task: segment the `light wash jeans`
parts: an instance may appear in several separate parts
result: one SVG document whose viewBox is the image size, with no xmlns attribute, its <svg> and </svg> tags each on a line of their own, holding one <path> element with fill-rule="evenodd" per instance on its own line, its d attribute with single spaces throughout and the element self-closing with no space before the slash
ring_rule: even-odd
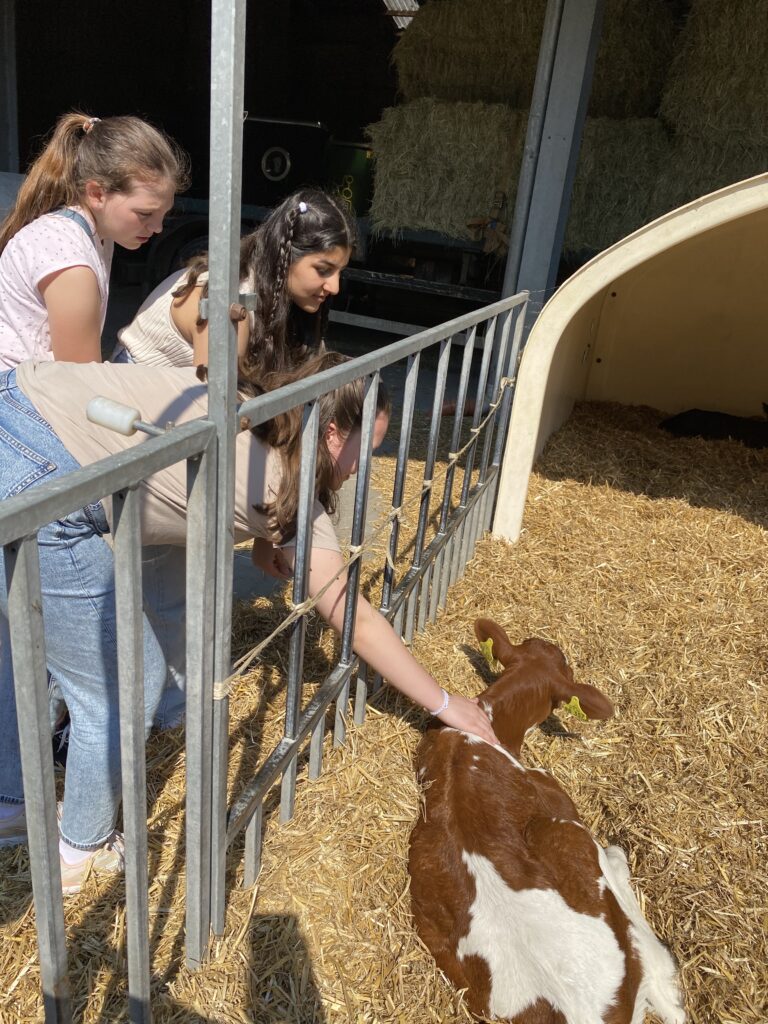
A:
<svg viewBox="0 0 768 1024">
<path fill-rule="evenodd" d="M 100 502 L 46 526 L 38 534 L 45 646 L 47 668 L 60 687 L 71 718 L 61 833 L 68 843 L 83 850 L 101 846 L 114 830 L 121 796 L 120 773 L 114 562 L 112 552 L 102 535 L 110 531 Z M 0 501 L 79 467 L 77 462 L 67 451 L 49 425 L 16 386 L 14 369 L 0 374 Z M 5 569 L 0 551 L 0 803 L 19 803 L 23 798 L 9 630 Z M 144 643 L 145 731 L 151 727 L 166 678 L 166 664 L 153 628 L 144 616 Z"/>
<path fill-rule="evenodd" d="M 163 651 L 167 667 L 166 685 L 153 724 L 162 730 L 174 727 L 184 721 L 186 680 L 186 549 L 178 546 L 163 545 L 159 546 L 144 546 L 142 550 L 142 573 L 144 608 Z M 135 362 L 128 351 L 119 342 L 109 360 L 114 363 L 131 364 Z"/>
</svg>

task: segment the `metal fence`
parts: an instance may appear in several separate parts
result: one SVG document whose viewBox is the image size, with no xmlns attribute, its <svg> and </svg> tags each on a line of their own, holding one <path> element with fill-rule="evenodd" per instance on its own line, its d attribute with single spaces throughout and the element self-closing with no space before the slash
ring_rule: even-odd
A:
<svg viewBox="0 0 768 1024">
<path fill-rule="evenodd" d="M 213 0 L 209 316 L 209 419 L 178 426 L 131 449 L 1 503 L 0 538 L 5 558 L 33 890 L 46 1021 L 67 1024 L 72 1019 L 59 862 L 55 788 L 51 759 L 46 666 L 36 532 L 50 522 L 105 496 L 112 496 L 118 636 L 120 726 L 126 866 L 126 922 L 130 1021 L 151 1022 L 148 911 L 146 786 L 143 726 L 141 567 L 137 488 L 146 476 L 186 459 L 189 497 L 187 546 L 196 556 L 187 563 L 186 862 L 186 956 L 189 966 L 199 965 L 207 953 L 210 932 L 224 931 L 226 857 L 234 838 L 245 829 L 245 883 L 250 883 L 259 871 L 263 799 L 280 778 L 282 819 L 292 815 L 299 753 L 308 740 L 311 776 L 321 772 L 325 711 L 335 702 L 334 742 L 343 742 L 351 688 L 354 680 L 354 719 L 362 722 L 368 693 L 380 685 L 355 658 L 352 646 L 369 489 L 376 397 L 382 371 L 399 363 L 405 374 L 399 443 L 391 505 L 385 526 L 390 533 L 382 589 L 381 609 L 408 642 L 445 603 L 449 585 L 458 578 L 492 516 L 527 302 L 524 293 L 398 342 L 307 380 L 237 407 L 229 305 L 237 292 L 237 254 L 240 218 L 245 0 Z M 247 416 L 253 426 L 298 405 L 304 405 L 300 503 L 289 657 L 284 735 L 229 808 L 226 787 L 229 734 L 229 689 L 236 681 L 231 668 L 233 449 L 238 417 Z M 338 663 L 306 704 L 302 690 L 310 525 L 320 394 L 361 376 L 367 381 L 361 453 L 355 497 L 345 615 Z M 415 538 L 408 568 L 397 578 L 400 525 L 420 373 L 434 352 L 437 365 Z M 437 474 L 441 419 L 452 351 L 459 352 L 460 369 L 447 465 Z M 467 439 L 462 434 L 465 405 L 471 396 L 476 404 Z M 430 502 L 439 493 L 437 527 L 430 536 Z M 455 508 L 452 496 L 461 481 Z"/>
<path fill-rule="evenodd" d="M 405 384 L 391 506 L 383 526 L 391 533 L 383 569 L 381 610 L 408 642 L 445 605 L 448 588 L 462 573 L 480 534 L 489 527 L 511 403 L 513 375 L 517 362 L 527 296 L 521 294 L 416 335 L 242 405 L 238 412 L 255 426 L 302 403 L 304 407 L 297 548 L 292 596 L 293 611 L 280 627 L 290 630 L 285 721 L 282 739 L 267 756 L 251 781 L 226 813 L 226 760 L 218 749 L 214 757 L 214 838 L 213 847 L 222 859 L 236 836 L 246 828 L 244 884 L 253 883 L 259 870 L 262 813 L 265 796 L 277 779 L 281 779 L 280 819 L 285 822 L 293 812 L 298 755 L 306 739 L 310 736 L 309 775 L 315 779 L 322 769 L 322 743 L 326 709 L 335 701 L 334 742 L 343 742 L 351 684 L 355 680 L 354 721 L 362 723 L 369 689 L 367 668 L 353 656 L 352 642 L 364 544 L 377 394 L 383 369 L 397 365 L 404 367 Z M 344 620 L 339 661 L 306 705 L 303 701 L 303 659 L 306 616 L 314 603 L 307 598 L 311 523 L 319 417 L 318 397 L 359 377 L 365 380 L 366 392 L 347 576 Z M 409 567 L 396 580 L 401 518 L 421 362 L 435 353 L 437 369 L 426 372 L 433 389 L 425 459 Z M 435 473 L 451 349 L 460 349 L 460 369 L 451 428 L 450 449 L 443 477 Z M 215 743 L 225 743 L 228 693 L 236 674 L 218 684 L 215 695 L 222 730 Z M 433 538 L 427 543 L 431 499 L 439 483 L 439 520 Z M 462 446 L 462 426 L 468 397 L 475 403 L 469 437 Z M 457 507 L 450 507 L 458 472 L 462 477 Z M 246 666 L 267 645 L 265 640 L 244 661 Z M 224 906 L 212 908 L 213 921 L 221 920 Z M 381 680 L 373 677 L 369 687 L 378 688 Z"/>
<path fill-rule="evenodd" d="M 186 459 L 188 500 L 187 546 L 198 554 L 187 565 L 187 696 L 186 771 L 188 934 L 199 943 L 202 907 L 200 893 L 207 894 L 210 865 L 210 704 L 212 671 L 211 598 L 216 432 L 211 422 L 197 421 L 173 428 L 125 453 L 113 456 L 6 500 L 0 506 L 0 542 L 4 551 L 11 644 L 27 821 L 28 840 L 46 1022 L 67 1023 L 71 1018 L 58 839 L 56 796 L 53 770 L 37 530 L 105 496 L 112 496 L 116 607 L 118 622 L 118 680 L 126 867 L 126 907 L 130 1020 L 150 1021 L 148 926 L 147 824 L 144 722 L 141 551 L 138 487 L 143 478 Z"/>
<path fill-rule="evenodd" d="M 223 874 L 228 847 L 245 828 L 245 884 L 251 884 L 259 872 L 263 802 L 273 783 L 281 779 L 281 821 L 293 812 L 298 757 L 308 738 L 310 777 L 320 775 L 326 709 L 335 702 L 334 743 L 343 742 L 353 679 L 355 722 L 363 722 L 367 695 L 381 685 L 354 656 L 352 645 L 366 523 L 377 394 L 382 372 L 398 365 L 405 373 L 392 503 L 382 525 L 390 534 L 383 568 L 381 609 L 408 642 L 444 606 L 450 584 L 460 576 L 482 531 L 490 525 L 520 346 L 527 296 L 519 295 L 396 343 L 239 406 L 238 417 L 255 426 L 294 407 L 304 406 L 297 547 L 291 613 L 280 628 L 291 631 L 283 738 L 266 756 L 251 781 L 227 809 L 228 695 L 239 674 L 228 671 L 214 682 L 214 623 L 225 622 L 213 584 L 218 574 L 213 553 L 217 510 L 216 426 L 208 419 L 173 427 L 131 449 L 4 501 L 0 507 L 0 540 L 5 556 L 12 649 L 28 821 L 29 847 L 46 1021 L 71 1021 L 58 848 L 55 787 L 51 757 L 47 678 L 36 532 L 45 525 L 105 496 L 112 496 L 118 639 L 120 730 L 126 858 L 126 903 L 130 1020 L 151 1021 L 148 930 L 147 823 L 143 703 L 141 543 L 138 504 L 141 480 L 185 458 L 188 466 L 187 548 L 196 554 L 187 564 L 186 873 L 186 936 L 188 964 L 199 965 L 207 951 L 210 921 L 224 920 L 224 890 L 211 889 L 210 879 Z M 346 605 L 339 661 L 306 704 L 303 700 L 303 656 L 308 603 L 307 592 L 320 396 L 360 377 L 366 388 L 346 590 Z M 396 578 L 401 520 L 419 378 L 423 371 L 433 386 L 423 474 L 414 512 L 416 527 L 408 567 Z M 461 363 L 450 425 L 450 452 L 436 473 L 449 363 L 455 349 Z M 438 502 L 436 527 L 428 540 L 432 495 Z M 475 401 L 471 426 L 463 428 L 468 400 Z M 222 896 L 221 906 L 211 904 L 212 891 Z"/>
</svg>

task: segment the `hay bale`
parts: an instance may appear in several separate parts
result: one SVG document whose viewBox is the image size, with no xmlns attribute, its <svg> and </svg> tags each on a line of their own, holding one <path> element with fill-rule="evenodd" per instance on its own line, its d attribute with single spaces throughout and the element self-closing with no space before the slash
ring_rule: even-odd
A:
<svg viewBox="0 0 768 1024">
<path fill-rule="evenodd" d="M 688 18 L 680 37 L 660 106 L 660 113 L 677 131 L 693 135 L 717 134 L 738 136 L 742 142 L 754 145 L 768 142 L 768 93 L 765 87 L 765 55 L 768 50 L 768 5 L 765 0 L 692 0 Z"/>
<path fill-rule="evenodd" d="M 650 206 L 659 215 L 726 186 L 764 172 L 768 169 L 768 141 L 747 143 L 735 134 L 715 138 L 684 135 L 675 135 L 670 143 L 668 160 L 662 166 Z"/>
<path fill-rule="evenodd" d="M 657 180 L 661 169 L 668 160 L 670 143 L 667 132 L 659 119 L 649 118 L 622 120 L 588 118 L 585 125 L 563 250 L 570 253 L 598 252 L 656 217 L 662 210 L 655 203 Z"/>
<path fill-rule="evenodd" d="M 512 107 L 529 107 L 533 85 L 547 0 L 445 0 L 423 6 L 395 47 L 392 57 L 398 73 L 400 90 L 406 102 L 427 96 L 442 100 L 500 102 Z M 672 57 L 677 28 L 672 13 L 663 0 L 608 0 L 596 64 L 590 107 L 591 115 L 618 118 L 652 116 L 657 112 L 666 70 Z"/>
<path fill-rule="evenodd" d="M 712 133 L 737 135 L 748 144 L 768 143 L 768 92 L 765 87 L 765 56 L 768 51 L 768 3 L 764 0 L 692 0 L 689 17 L 682 31 L 661 102 L 661 115 L 680 132 L 696 135 Z"/>
<path fill-rule="evenodd" d="M 424 98 L 402 106 L 385 110 L 381 121 L 366 128 L 375 153 L 374 196 L 371 208 L 371 219 L 376 230 L 430 229 L 458 238 L 471 238 L 467 222 L 475 217 L 487 215 L 494 203 L 495 192 L 506 192 L 508 208 L 512 210 L 525 135 L 526 114 L 498 104 L 466 103 L 446 103 Z"/>
</svg>

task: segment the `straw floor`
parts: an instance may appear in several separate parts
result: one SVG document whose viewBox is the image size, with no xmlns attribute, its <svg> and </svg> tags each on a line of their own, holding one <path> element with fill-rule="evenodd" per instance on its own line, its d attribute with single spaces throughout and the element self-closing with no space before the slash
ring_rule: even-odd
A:
<svg viewBox="0 0 768 1024">
<path fill-rule="evenodd" d="M 672 439 L 658 431 L 653 410 L 583 405 L 551 441 L 532 474 L 522 537 L 515 546 L 485 538 L 439 617 L 414 643 L 415 654 L 449 689 L 475 695 L 484 684 L 471 629 L 476 615 L 495 617 L 516 641 L 535 634 L 560 643 L 579 678 L 600 687 L 616 703 L 616 717 L 604 725 L 565 719 L 530 735 L 524 754 L 529 763 L 546 766 L 568 788 L 597 839 L 624 845 L 650 921 L 679 958 L 692 1024 L 762 1024 L 768 988 L 768 845 L 765 789 L 767 744 L 765 627 L 768 454 L 734 444 Z M 471 1021 L 459 995 L 441 977 L 411 929 L 408 907 L 407 840 L 420 800 L 410 763 L 425 717 L 386 690 L 370 704 L 365 725 L 350 729 L 346 747 L 326 750 L 324 775 L 316 782 L 300 776 L 295 817 L 280 827 L 274 800 L 266 810 L 262 874 L 254 889 L 241 889 L 239 855 L 230 857 L 226 933 L 215 942 L 211 962 L 193 974 L 183 966 L 183 751 L 179 731 L 154 738 L 150 746 L 150 920 L 154 1019 L 162 1023 L 356 1022 L 411 1024 Z M 77 1019 L 98 1023 L 126 1020 L 121 886 L 94 886 L 65 904 Z M 39 971 L 25 850 L 0 852 L 0 1022 L 40 1021 Z M 231 782 L 234 791 L 277 736 L 285 650 L 280 648 L 243 683 L 232 700 Z M 261 600 L 238 610 L 235 646 L 243 652 L 281 613 Z M 333 643 L 312 625 L 307 679 L 320 680 Z M 381 489 L 391 477 L 392 459 L 382 459 L 375 472 Z M 412 496 L 421 464 L 414 458 L 410 468 Z"/>
</svg>

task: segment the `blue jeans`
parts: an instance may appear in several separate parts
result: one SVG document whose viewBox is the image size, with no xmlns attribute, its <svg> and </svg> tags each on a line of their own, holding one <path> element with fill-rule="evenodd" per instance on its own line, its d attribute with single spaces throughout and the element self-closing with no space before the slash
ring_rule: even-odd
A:
<svg viewBox="0 0 768 1024">
<path fill-rule="evenodd" d="M 39 530 L 38 536 L 46 661 L 49 672 L 57 680 L 70 714 L 71 724 L 61 832 L 66 841 L 82 850 L 102 846 L 114 829 L 121 800 L 114 563 L 112 551 L 103 536 L 110 531 L 101 503 L 86 507 Z M 80 467 L 49 426 L 16 385 L 14 369 L 0 374 L 0 501 Z M 22 802 L 23 796 L 10 644 L 5 572 L 0 551 L 0 803 Z M 145 615 L 144 642 L 145 731 L 149 732 L 165 681 L 166 666 L 160 645 Z"/>
</svg>

